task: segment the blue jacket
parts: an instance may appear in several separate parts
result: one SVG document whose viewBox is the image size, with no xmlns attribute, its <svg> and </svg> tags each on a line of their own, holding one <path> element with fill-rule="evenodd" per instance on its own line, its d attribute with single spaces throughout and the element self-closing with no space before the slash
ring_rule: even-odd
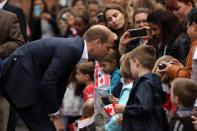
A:
<svg viewBox="0 0 197 131">
<path fill-rule="evenodd" d="M 123 85 L 120 95 L 119 104 L 124 104 L 125 106 L 129 98 L 130 91 L 133 85 L 133 82 L 129 83 L 130 84 L 125 84 L 123 80 L 123 79 L 122 77 L 121 81 L 123 84 Z M 121 131 L 121 125 L 117 125 L 116 122 L 117 124 L 117 120 L 121 115 L 122 117 L 122 113 L 118 113 L 120 114 L 117 114 L 111 117 L 110 121 L 105 125 L 105 131 Z"/>
<path fill-rule="evenodd" d="M 128 102 L 127 102 L 123 116 L 122 131 L 167 131 L 167 122 L 166 115 L 162 107 L 162 105 L 165 101 L 165 97 L 162 90 L 160 78 L 155 74 L 151 73 L 147 73 L 136 80 L 130 93 Z"/>
<path fill-rule="evenodd" d="M 110 75 L 110 87 L 107 91 L 107 95 L 106 93 L 107 99 L 110 93 L 119 82 L 122 76 L 121 77 L 120 69 L 116 68 L 114 70 Z"/>
</svg>

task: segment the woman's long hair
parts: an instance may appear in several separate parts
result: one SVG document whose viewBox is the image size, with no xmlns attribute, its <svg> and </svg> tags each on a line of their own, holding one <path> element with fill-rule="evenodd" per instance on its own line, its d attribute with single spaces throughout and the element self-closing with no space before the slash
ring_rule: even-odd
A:
<svg viewBox="0 0 197 131">
<path fill-rule="evenodd" d="M 120 11 L 124 16 L 125 20 L 125 24 L 123 28 L 119 30 L 115 30 L 111 28 L 110 29 L 120 37 L 121 37 L 121 36 L 127 29 L 131 28 L 129 18 L 127 13 L 126 10 L 124 10 L 121 6 L 114 4 L 106 6 L 103 12 L 103 14 L 106 26 L 107 26 L 106 13 L 108 10 L 113 9 Z"/>
<path fill-rule="evenodd" d="M 147 21 L 150 23 L 152 23 L 159 26 L 160 27 L 161 39 L 161 44 L 164 45 L 170 44 L 174 42 L 177 37 L 182 33 L 183 33 L 183 28 L 178 19 L 172 12 L 165 10 L 158 10 L 154 11 L 148 15 Z"/>
</svg>

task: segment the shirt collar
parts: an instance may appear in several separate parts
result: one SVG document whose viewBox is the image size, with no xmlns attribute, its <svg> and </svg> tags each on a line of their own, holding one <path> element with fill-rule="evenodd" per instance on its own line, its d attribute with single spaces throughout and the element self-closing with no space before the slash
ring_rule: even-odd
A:
<svg viewBox="0 0 197 131">
<path fill-rule="evenodd" d="M 6 3 L 8 1 L 6 0 L 1 3 L 0 4 L 0 9 L 2 9 Z"/>
<path fill-rule="evenodd" d="M 79 62 L 78 61 L 78 65 L 80 63 L 86 62 L 88 59 L 88 52 L 86 40 L 84 38 L 84 47 L 82 55 Z"/>
<path fill-rule="evenodd" d="M 176 114 L 181 117 L 190 116 L 193 109 L 193 107 L 181 107 L 177 110 Z"/>
</svg>

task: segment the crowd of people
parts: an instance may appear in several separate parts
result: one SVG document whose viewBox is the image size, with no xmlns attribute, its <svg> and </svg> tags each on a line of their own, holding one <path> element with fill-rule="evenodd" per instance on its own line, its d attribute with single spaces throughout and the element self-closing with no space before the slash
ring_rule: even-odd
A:
<svg viewBox="0 0 197 131">
<path fill-rule="evenodd" d="M 15 131 L 17 119 L 17 114 L 22 118 L 28 129 L 32 131 L 74 131 L 77 126 L 76 121 L 91 118 L 95 115 L 95 60 L 97 60 L 104 73 L 110 75 L 110 87 L 106 90 L 101 100 L 106 105 L 112 104 L 116 114 L 106 118 L 100 130 L 111 131 L 197 131 L 197 73 L 197 5 L 197 1 L 193 0 L 109 0 L 105 1 L 93 0 L 72 0 L 66 1 L 67 5 L 61 5 L 62 1 L 54 0 L 53 4 L 49 4 L 48 0 L 31 0 L 28 14 L 21 8 L 17 7 L 17 1 L 0 0 L 0 22 L 2 33 L 0 33 L 0 131 Z M 97 122 L 80 130 L 91 131 L 98 130 Z"/>
</svg>

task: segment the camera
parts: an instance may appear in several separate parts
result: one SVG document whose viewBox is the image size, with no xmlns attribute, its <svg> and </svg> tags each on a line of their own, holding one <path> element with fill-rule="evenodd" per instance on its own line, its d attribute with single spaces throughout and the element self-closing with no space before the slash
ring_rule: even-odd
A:
<svg viewBox="0 0 197 131">
<path fill-rule="evenodd" d="M 62 22 L 63 21 L 67 21 L 67 17 L 66 14 L 63 14 L 61 17 Z"/>
<path fill-rule="evenodd" d="M 128 30 L 129 33 L 131 37 L 139 37 L 148 36 L 148 28 L 141 28 L 137 29 L 132 29 Z"/>
<path fill-rule="evenodd" d="M 158 66 L 160 71 L 161 70 L 162 70 L 166 68 L 166 65 L 164 64 L 159 64 Z"/>
</svg>

